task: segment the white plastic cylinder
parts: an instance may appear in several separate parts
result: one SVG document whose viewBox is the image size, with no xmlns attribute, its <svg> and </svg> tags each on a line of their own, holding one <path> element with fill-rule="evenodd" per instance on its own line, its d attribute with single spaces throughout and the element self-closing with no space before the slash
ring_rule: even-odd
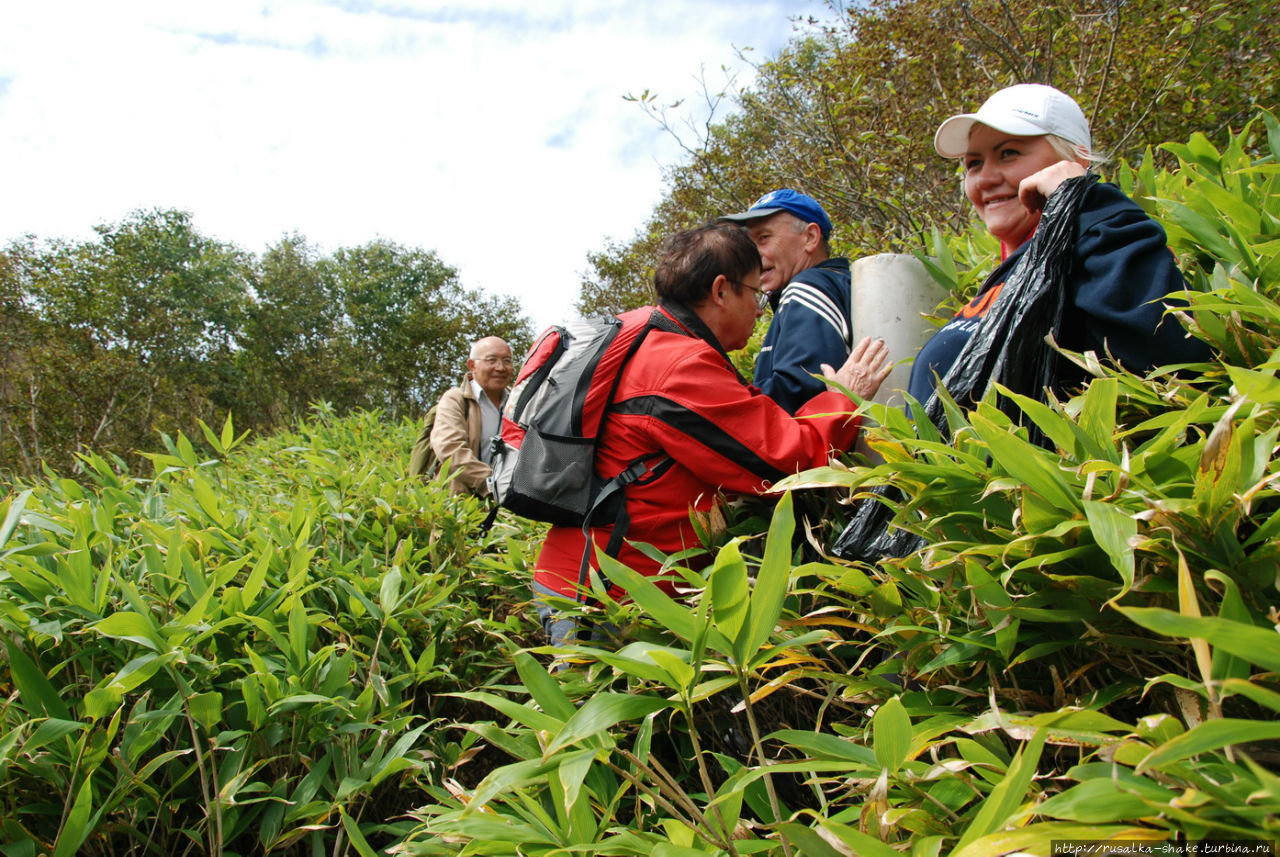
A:
<svg viewBox="0 0 1280 857">
<path fill-rule="evenodd" d="M 912 365 L 902 362 L 913 357 L 938 328 L 925 320 L 946 297 L 946 290 L 931 277 L 921 262 L 912 255 L 885 253 L 861 258 L 851 263 L 851 309 L 854 344 L 866 336 L 883 338 L 889 348 L 889 359 L 896 365 L 872 400 L 887 405 L 903 407 Z"/>
</svg>

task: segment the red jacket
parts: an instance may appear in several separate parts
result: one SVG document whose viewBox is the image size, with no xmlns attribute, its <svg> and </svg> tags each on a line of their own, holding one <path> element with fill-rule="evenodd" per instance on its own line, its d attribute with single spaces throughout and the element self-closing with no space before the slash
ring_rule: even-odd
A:
<svg viewBox="0 0 1280 857">
<path fill-rule="evenodd" d="M 604 425 L 595 464 L 598 475 L 610 479 L 640 456 L 657 453 L 672 458 L 674 462 L 651 481 L 646 477 L 624 488 L 630 524 L 618 559 L 628 567 L 652 576 L 661 567 L 630 544 L 647 542 L 667 554 L 701 544 L 689 519 L 690 509 L 705 513 L 717 502 L 717 493 L 755 493 L 786 475 L 826 464 L 831 450 L 851 448 L 859 427 L 850 399 L 836 391 L 819 393 L 792 416 L 740 376 L 710 331 L 691 310 L 678 304 L 661 307 L 689 335 L 653 329 L 624 369 Z M 575 598 L 585 539 L 580 528 L 552 527 L 536 562 L 535 581 L 569 598 Z M 593 541 L 603 549 L 612 531 L 612 523 L 592 529 Z M 624 322 L 648 319 L 652 306 L 622 315 Z M 593 550 L 591 567 L 598 566 Z M 624 594 L 615 587 L 612 596 Z"/>
</svg>

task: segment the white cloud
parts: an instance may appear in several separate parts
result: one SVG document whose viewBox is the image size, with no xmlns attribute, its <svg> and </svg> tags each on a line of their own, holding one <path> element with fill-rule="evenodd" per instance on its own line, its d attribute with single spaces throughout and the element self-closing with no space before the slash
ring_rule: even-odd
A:
<svg viewBox="0 0 1280 857">
<path fill-rule="evenodd" d="M 767 57 L 792 34 L 788 15 L 826 13 L 820 0 L 615 2 L 611 0 L 499 1 L 462 6 L 411 0 L 210 0 L 137 2 L 68 2 L 12 4 L 0 16 L 0 181 L 6 192 L 0 212 L 0 242 L 31 232 L 41 237 L 86 237 L 94 224 L 118 221 L 135 208 L 181 208 L 192 212 L 200 231 L 257 252 L 289 232 L 299 232 L 325 251 L 382 237 L 433 250 L 459 270 L 464 285 L 518 297 L 537 327 L 568 316 L 589 251 L 633 234 L 661 195 L 661 166 L 679 158 L 677 147 L 623 95 L 651 88 L 666 99 L 697 98 L 700 69 L 717 81 L 721 64 L 736 65 L 735 48 L 751 46 Z"/>
</svg>

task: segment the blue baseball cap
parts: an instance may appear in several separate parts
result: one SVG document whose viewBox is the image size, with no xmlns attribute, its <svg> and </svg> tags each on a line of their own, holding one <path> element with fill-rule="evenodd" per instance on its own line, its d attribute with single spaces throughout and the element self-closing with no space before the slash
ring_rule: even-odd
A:
<svg viewBox="0 0 1280 857">
<path fill-rule="evenodd" d="M 782 188 L 770 192 L 759 198 L 747 211 L 723 216 L 718 219 L 739 222 L 747 222 L 769 216 L 784 211 L 796 216 L 806 223 L 815 223 L 820 227 L 822 238 L 828 238 L 832 228 L 831 221 L 822 206 L 813 198 L 789 188 Z"/>
</svg>

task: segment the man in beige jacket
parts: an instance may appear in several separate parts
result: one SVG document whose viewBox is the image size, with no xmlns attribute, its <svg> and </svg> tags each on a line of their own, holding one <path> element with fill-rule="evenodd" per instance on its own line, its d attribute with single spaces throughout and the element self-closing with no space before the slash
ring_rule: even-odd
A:
<svg viewBox="0 0 1280 857">
<path fill-rule="evenodd" d="M 472 345 L 467 363 L 468 372 L 461 385 L 445 392 L 434 409 L 434 420 L 427 438 L 434 457 L 452 475 L 451 487 L 454 492 L 485 496 L 488 492 L 486 481 L 490 473 L 488 439 L 500 431 L 502 410 L 513 373 L 513 360 L 511 347 L 499 337 L 491 336 L 479 340 Z M 415 449 L 411 474 L 431 476 L 435 468 L 422 464 L 426 450 Z M 424 438 L 420 436 L 418 446 L 422 447 Z"/>
</svg>

